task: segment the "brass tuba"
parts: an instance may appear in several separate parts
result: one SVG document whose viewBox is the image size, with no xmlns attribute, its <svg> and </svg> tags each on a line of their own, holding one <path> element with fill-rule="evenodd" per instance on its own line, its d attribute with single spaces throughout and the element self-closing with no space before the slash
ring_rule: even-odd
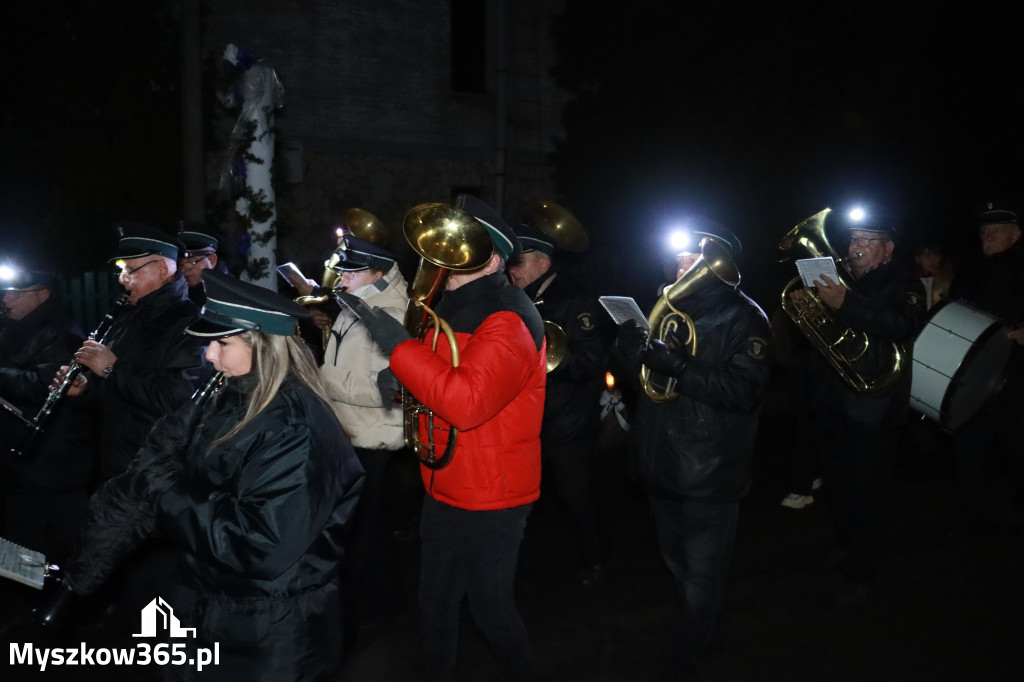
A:
<svg viewBox="0 0 1024 682">
<path fill-rule="evenodd" d="M 485 227 L 469 213 L 443 203 L 428 203 L 415 206 L 404 216 L 403 229 L 407 242 L 421 258 L 409 289 L 410 300 L 404 323 L 405 328 L 415 338 L 424 339 L 431 326 L 435 329 L 432 347 L 435 351 L 438 338 L 443 331 L 449 343 L 452 365 L 457 367 L 459 363 L 458 343 L 450 326 L 432 310 L 452 272 L 474 270 L 486 265 L 493 253 L 493 243 Z M 458 434 L 454 427 L 449 427 L 445 451 L 437 457 L 433 433 L 444 428 L 434 426 L 434 414 L 404 389 L 402 395 L 406 444 L 415 454 L 421 463 L 432 469 L 441 469 L 450 462 Z M 427 441 L 421 440 L 419 433 L 420 420 L 425 420 Z"/>
<path fill-rule="evenodd" d="M 799 276 L 789 281 L 781 293 L 781 307 L 811 343 L 825 358 L 854 391 L 867 394 L 883 391 L 897 382 L 905 368 L 907 351 L 901 344 L 893 343 L 889 367 L 877 376 L 866 376 L 855 368 L 859 360 L 867 354 L 870 342 L 867 335 L 842 325 L 836 318 L 835 313 L 811 290 L 799 301 L 791 300 L 789 293 L 803 285 Z M 778 247 L 781 262 L 798 258 L 830 257 L 835 259 L 841 285 L 854 290 L 852 276 L 845 264 L 845 260 L 838 257 L 825 232 L 825 221 L 831 210 L 827 208 L 801 222 L 784 236 Z"/>
<path fill-rule="evenodd" d="M 560 248 L 572 252 L 581 252 L 588 246 L 588 237 L 579 221 L 566 209 L 553 201 L 538 199 L 531 203 L 526 214 L 527 222 L 537 227 Z M 553 321 L 544 320 L 544 324 L 547 352 L 546 370 L 550 373 L 559 365 L 566 355 L 568 342 L 564 329 Z M 537 300 L 538 305 L 543 301 Z"/>
<path fill-rule="evenodd" d="M 690 355 L 695 357 L 697 349 L 697 339 L 695 326 L 691 317 L 675 307 L 680 301 L 711 282 L 719 280 L 733 287 L 738 286 L 741 276 L 728 249 L 715 241 L 706 237 L 701 239 L 699 246 L 701 254 L 692 266 L 671 285 L 665 288 L 647 319 L 650 327 L 649 339 L 657 339 L 671 345 L 676 338 L 687 347 Z M 662 384 L 658 384 L 648 366 L 641 366 L 640 381 L 645 393 L 652 401 L 660 403 L 675 399 L 678 395 L 674 388 L 676 379 L 669 378 Z M 676 332 L 683 327 L 687 330 L 684 338 Z"/>
</svg>

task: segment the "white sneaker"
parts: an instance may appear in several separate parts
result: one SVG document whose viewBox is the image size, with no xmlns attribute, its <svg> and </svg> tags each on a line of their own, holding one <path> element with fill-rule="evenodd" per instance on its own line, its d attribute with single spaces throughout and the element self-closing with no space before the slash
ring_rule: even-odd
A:
<svg viewBox="0 0 1024 682">
<path fill-rule="evenodd" d="M 781 501 L 782 506 L 794 509 L 801 509 L 813 503 L 814 499 L 812 495 L 803 495 L 792 493 Z"/>
<path fill-rule="evenodd" d="M 812 485 L 812 490 L 816 490 L 822 487 L 823 483 L 823 478 L 820 477 L 813 480 Z"/>
</svg>

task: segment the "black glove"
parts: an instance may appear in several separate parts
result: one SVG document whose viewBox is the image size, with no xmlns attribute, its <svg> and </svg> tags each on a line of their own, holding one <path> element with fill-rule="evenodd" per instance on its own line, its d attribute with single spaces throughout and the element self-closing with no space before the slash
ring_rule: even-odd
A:
<svg viewBox="0 0 1024 682">
<path fill-rule="evenodd" d="M 344 304 L 350 308 L 364 324 L 374 342 L 386 356 L 390 356 L 396 346 L 411 337 L 402 324 L 383 311 L 378 306 L 372 309 L 360 298 L 342 291 L 338 296 Z"/>
<path fill-rule="evenodd" d="M 656 339 L 651 341 L 641 354 L 641 360 L 643 364 L 653 371 L 668 377 L 680 378 L 690 358 L 686 346 L 682 346 L 672 349 L 661 340 Z"/>
<path fill-rule="evenodd" d="M 616 342 L 621 352 L 628 357 L 635 357 L 641 353 L 645 346 L 647 338 L 647 332 L 634 320 L 629 320 L 618 326 Z"/>
<path fill-rule="evenodd" d="M 378 373 L 376 383 L 382 399 L 383 404 L 386 408 L 397 403 L 401 398 L 401 385 L 393 373 L 388 367 Z"/>
</svg>

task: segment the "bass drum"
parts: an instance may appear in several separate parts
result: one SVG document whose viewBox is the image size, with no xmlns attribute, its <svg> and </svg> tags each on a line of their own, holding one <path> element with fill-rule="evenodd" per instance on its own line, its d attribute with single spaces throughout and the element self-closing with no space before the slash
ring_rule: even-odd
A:
<svg viewBox="0 0 1024 682">
<path fill-rule="evenodd" d="M 1012 346 L 1012 341 L 1006 337 L 1004 325 L 995 317 L 963 303 L 948 300 L 933 308 L 929 321 L 914 343 L 910 407 L 949 430 L 955 429 L 964 423 L 1000 389 L 1004 381 L 1004 371 Z"/>
</svg>

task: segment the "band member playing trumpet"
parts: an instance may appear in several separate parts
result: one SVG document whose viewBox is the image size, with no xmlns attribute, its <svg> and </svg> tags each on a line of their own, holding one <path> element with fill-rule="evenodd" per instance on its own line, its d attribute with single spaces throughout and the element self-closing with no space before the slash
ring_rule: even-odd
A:
<svg viewBox="0 0 1024 682">
<path fill-rule="evenodd" d="M 897 231 L 896 219 L 882 211 L 852 211 L 847 214 L 831 213 L 826 221 L 837 220 L 836 232 L 849 235 L 847 270 L 853 276 L 849 286 L 826 275 L 815 281 L 814 292 L 838 328 L 851 331 L 846 337 L 862 338 L 866 348 L 851 364 L 851 370 L 870 379 L 858 390 L 820 352 L 810 353 L 807 403 L 809 439 L 820 455 L 826 495 L 841 556 L 839 568 L 846 581 L 835 597 L 840 607 L 862 602 L 875 576 L 874 565 L 878 550 L 887 470 L 902 427 L 908 419 L 911 381 L 910 358 L 913 342 L 925 323 L 926 300 L 923 284 L 906 268 L 893 261 Z M 810 290 L 800 287 L 787 295 L 794 303 L 809 298 Z"/>
<path fill-rule="evenodd" d="M 471 613 L 511 680 L 534 679 L 533 663 L 526 630 L 515 605 L 513 581 L 526 520 L 539 493 L 541 469 L 540 440 L 546 370 L 543 322 L 530 298 L 506 279 L 505 264 L 520 252 L 517 237 L 497 212 L 473 196 L 460 195 L 455 205 L 485 227 L 494 251 L 481 267 L 451 273 L 435 313 L 452 328 L 460 360 L 456 367 L 449 344 L 442 339 L 432 351 L 433 329 L 424 340 L 411 340 L 404 327 L 387 314 L 378 314 L 363 305 L 360 313 L 375 342 L 390 358 L 390 368 L 406 390 L 434 413 L 434 422 L 458 429 L 456 444 L 448 464 L 442 468 L 421 467 L 426 492 L 422 509 L 419 602 L 421 612 L 420 681 L 453 680 L 456 666 L 461 599 L 466 596 Z M 438 447 L 446 446 L 442 432 Z"/>
<path fill-rule="evenodd" d="M 740 502 L 750 488 L 759 412 L 766 390 L 770 367 L 769 350 L 770 328 L 764 312 L 738 288 L 739 277 L 731 258 L 740 251 L 740 241 L 726 227 L 700 218 L 682 236 L 689 243 L 676 250 L 679 264 L 676 283 L 666 288 L 651 317 L 651 339 L 632 320 L 621 326 L 614 355 L 633 377 L 644 376 L 630 435 L 628 467 L 631 476 L 647 493 L 662 556 L 672 576 L 679 609 L 669 662 L 671 679 L 687 679 L 701 656 L 717 638 L 736 534 Z M 682 312 L 692 321 L 692 334 L 688 334 Z M 674 311 L 662 316 L 658 311 Z"/>
<path fill-rule="evenodd" d="M 403 414 L 397 381 L 388 366 L 389 359 L 373 342 L 365 326 L 348 306 L 340 306 L 340 311 L 333 324 L 320 371 L 330 398 L 353 444 L 366 475 L 353 528 L 346 565 L 346 598 L 351 602 L 346 611 L 353 625 L 367 624 L 398 611 L 403 601 L 393 539 L 387 526 L 383 501 L 385 472 L 392 454 L 404 446 Z M 399 321 L 403 319 L 408 305 L 407 283 L 399 270 L 395 252 L 345 233 L 330 262 L 346 292 Z"/>
<path fill-rule="evenodd" d="M 543 319 L 557 325 L 565 339 L 563 357 L 548 374 L 541 436 L 545 475 L 552 476 L 545 490 L 554 493 L 568 518 L 570 527 L 580 553 L 579 580 L 588 585 L 599 579 L 603 571 L 606 555 L 605 533 L 594 487 L 593 471 L 599 421 L 600 396 L 603 389 L 608 334 L 614 329 L 595 296 L 586 296 L 578 281 L 556 267 L 556 239 L 532 225 L 524 224 L 516 229 L 523 254 L 509 264 L 510 279 L 534 301 Z"/>
<path fill-rule="evenodd" d="M 6 529 L 3 536 L 15 543 L 41 551 L 59 562 L 66 556 L 76 537 L 77 525 L 86 504 L 95 466 L 95 447 L 92 416 L 82 406 L 65 403 L 53 415 L 43 432 L 31 435 L 26 424 L 7 414 L 0 414 L 0 477 L 5 508 Z M 50 273 L 13 268 L 0 274 L 0 287 L 6 318 L 0 331 L 0 397 L 21 411 L 22 417 L 31 417 L 47 399 L 48 386 L 56 368 L 70 357 L 81 345 L 84 335 L 64 308 L 55 277 Z M 31 449 L 19 454 L 13 453 L 30 435 L 34 436 Z"/>
</svg>

